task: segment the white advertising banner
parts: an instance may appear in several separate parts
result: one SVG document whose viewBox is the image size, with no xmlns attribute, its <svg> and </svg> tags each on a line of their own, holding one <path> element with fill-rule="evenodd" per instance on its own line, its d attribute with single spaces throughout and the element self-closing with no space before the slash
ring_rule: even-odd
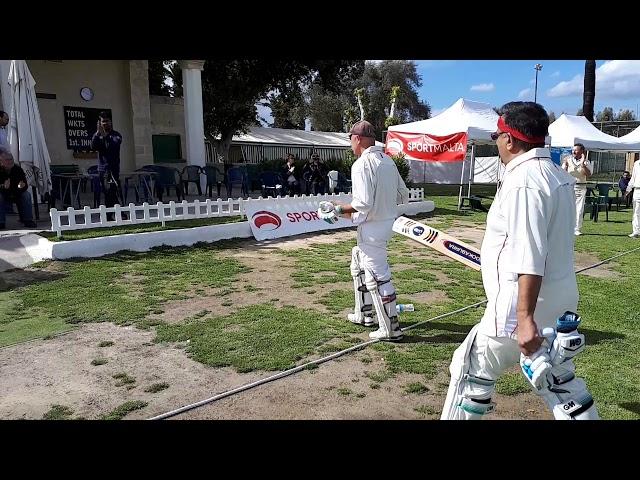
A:
<svg viewBox="0 0 640 480">
<path fill-rule="evenodd" d="M 258 240 L 264 240 L 302 234 L 310 232 L 350 227 L 354 226 L 350 219 L 340 217 L 339 221 L 334 224 L 330 224 L 318 217 L 317 212 L 320 201 L 330 201 L 345 204 L 349 204 L 353 198 L 348 194 L 340 194 L 338 195 L 323 195 L 246 200 L 244 204 L 244 209 L 254 237 Z"/>
</svg>

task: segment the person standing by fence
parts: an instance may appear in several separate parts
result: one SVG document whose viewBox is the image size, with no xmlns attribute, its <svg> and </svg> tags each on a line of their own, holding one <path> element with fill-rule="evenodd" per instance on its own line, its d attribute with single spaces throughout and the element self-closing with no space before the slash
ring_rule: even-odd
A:
<svg viewBox="0 0 640 480">
<path fill-rule="evenodd" d="M 640 238 L 640 160 L 636 160 L 632 172 L 631 178 L 628 183 L 625 198 L 632 196 L 633 201 L 633 209 L 632 226 L 633 230 L 629 237 L 636 238 Z"/>
</svg>

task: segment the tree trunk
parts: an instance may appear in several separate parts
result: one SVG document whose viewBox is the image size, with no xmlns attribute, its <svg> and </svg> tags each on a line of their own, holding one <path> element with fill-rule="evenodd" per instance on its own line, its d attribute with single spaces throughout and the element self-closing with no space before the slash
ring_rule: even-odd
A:
<svg viewBox="0 0 640 480">
<path fill-rule="evenodd" d="M 586 60 L 585 63 L 584 88 L 583 93 L 583 106 L 582 110 L 585 117 L 592 123 L 594 119 L 595 85 L 596 83 L 596 60 Z"/>
<path fill-rule="evenodd" d="M 234 134 L 233 130 L 228 132 L 224 132 L 221 136 L 220 145 L 220 152 L 223 157 L 224 164 L 230 163 L 229 153 L 233 135 Z"/>
</svg>

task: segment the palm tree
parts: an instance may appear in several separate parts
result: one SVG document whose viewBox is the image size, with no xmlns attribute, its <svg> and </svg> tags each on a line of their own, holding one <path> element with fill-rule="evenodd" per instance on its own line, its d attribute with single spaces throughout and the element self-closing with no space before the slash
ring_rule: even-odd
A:
<svg viewBox="0 0 640 480">
<path fill-rule="evenodd" d="M 592 123 L 594 119 L 595 85 L 596 83 L 596 60 L 586 60 L 585 63 L 584 88 L 583 93 L 583 106 L 582 110 L 585 117 Z"/>
</svg>

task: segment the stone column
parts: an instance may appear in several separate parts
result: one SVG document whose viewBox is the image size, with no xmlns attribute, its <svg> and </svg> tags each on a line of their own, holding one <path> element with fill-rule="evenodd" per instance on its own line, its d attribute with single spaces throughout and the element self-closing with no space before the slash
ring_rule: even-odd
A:
<svg viewBox="0 0 640 480">
<path fill-rule="evenodd" d="M 129 75 L 132 117 L 133 130 L 134 136 L 133 140 L 134 144 L 135 154 L 134 164 L 124 165 L 120 168 L 124 171 L 136 169 L 148 164 L 153 164 L 153 156 L 151 124 L 148 73 L 148 60 L 129 60 Z"/>
<path fill-rule="evenodd" d="M 204 60 L 180 60 L 179 63 L 182 70 L 184 101 L 184 114 L 185 122 L 187 165 L 205 166 L 206 158 L 204 139 L 204 125 L 202 95 L 201 72 L 204 66 Z M 201 183 L 204 191 L 205 185 L 204 176 L 201 176 Z"/>
</svg>

